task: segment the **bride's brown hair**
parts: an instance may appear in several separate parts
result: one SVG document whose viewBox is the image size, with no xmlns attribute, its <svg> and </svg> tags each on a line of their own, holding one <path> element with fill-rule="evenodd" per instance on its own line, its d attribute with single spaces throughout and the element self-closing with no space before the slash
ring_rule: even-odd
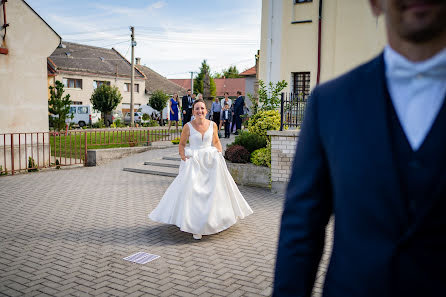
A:
<svg viewBox="0 0 446 297">
<path fill-rule="evenodd" d="M 195 105 L 200 102 L 202 102 L 205 106 L 206 108 L 206 105 L 203 99 L 198 99 L 194 101 L 192 106 L 192 110 L 194 110 Z"/>
</svg>

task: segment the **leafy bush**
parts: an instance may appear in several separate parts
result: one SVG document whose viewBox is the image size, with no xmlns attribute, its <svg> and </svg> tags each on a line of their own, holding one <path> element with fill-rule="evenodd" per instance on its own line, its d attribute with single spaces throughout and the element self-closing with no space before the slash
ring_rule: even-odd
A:
<svg viewBox="0 0 446 297">
<path fill-rule="evenodd" d="M 250 154 L 248 150 L 242 146 L 238 145 L 233 145 L 226 149 L 225 154 L 225 158 L 233 163 L 248 163 L 250 158 Z"/>
<path fill-rule="evenodd" d="M 261 148 L 254 151 L 251 155 L 251 162 L 252 164 L 260 166 L 271 167 L 271 148 L 272 147 L 268 146 L 267 147 Z"/>
<path fill-rule="evenodd" d="M 94 128 L 105 128 L 105 126 L 104 122 L 100 119 L 99 118 L 98 122 L 95 123 L 91 125 L 93 129 Z"/>
<path fill-rule="evenodd" d="M 275 110 L 280 106 L 281 102 L 280 94 L 285 87 L 289 84 L 284 80 L 277 82 L 278 83 L 269 82 L 268 86 L 261 80 L 259 80 L 259 92 L 258 90 L 259 98 L 259 102 L 262 110 Z"/>
<path fill-rule="evenodd" d="M 148 121 L 149 122 L 147 122 L 140 124 L 144 127 L 155 127 L 159 126 L 159 125 L 158 121 L 155 120 L 150 118 Z"/>
<path fill-rule="evenodd" d="M 8 175 L 7 167 L 6 169 L 5 167 L 5 172 L 3 172 L 2 164 L 1 166 L 0 164 L 0 176 L 4 175 Z"/>
<path fill-rule="evenodd" d="M 142 119 L 143 121 L 147 121 L 151 119 L 150 115 L 146 113 L 143 113 Z"/>
<path fill-rule="evenodd" d="M 249 131 L 240 131 L 240 135 L 236 136 L 235 141 L 230 145 L 240 145 L 244 147 L 251 153 L 258 149 L 265 147 L 267 144 L 267 142 L 265 138 L 256 134 L 248 132 Z"/>
<path fill-rule="evenodd" d="M 248 125 L 249 132 L 256 134 L 262 137 L 266 140 L 268 140 L 267 131 L 272 130 L 280 130 L 280 113 L 276 110 L 262 110 L 250 118 Z"/>
<path fill-rule="evenodd" d="M 119 119 L 116 119 L 114 123 L 115 127 L 124 127 L 124 125 L 121 120 L 122 119 L 117 118 Z"/>
<path fill-rule="evenodd" d="M 34 159 L 31 157 L 29 157 L 28 160 L 28 172 L 31 172 L 38 171 L 37 166 Z"/>
</svg>

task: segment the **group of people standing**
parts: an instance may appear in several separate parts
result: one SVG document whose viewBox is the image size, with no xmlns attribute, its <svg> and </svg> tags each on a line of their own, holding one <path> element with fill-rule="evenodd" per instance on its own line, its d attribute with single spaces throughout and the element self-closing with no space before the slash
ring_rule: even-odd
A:
<svg viewBox="0 0 446 297">
<path fill-rule="evenodd" d="M 208 113 L 208 117 L 214 121 L 218 128 L 219 132 L 223 126 L 225 130 L 225 138 L 229 138 L 231 132 L 237 135 L 237 131 L 241 129 L 242 120 L 241 116 L 247 112 L 246 104 L 241 92 L 242 91 L 237 91 L 237 97 L 234 101 L 229 98 L 229 93 L 224 91 L 224 99 L 220 100 L 216 97 L 211 107 L 211 109 Z M 179 95 L 175 93 L 169 101 L 169 110 L 170 114 L 169 121 L 169 130 L 173 123 L 174 123 L 178 131 L 178 123 L 180 119 L 179 111 L 181 110 L 182 122 L 183 126 L 193 119 L 192 107 L 194 102 L 203 98 L 202 94 L 194 95 L 189 88 L 186 95 L 182 97 L 180 105 Z"/>
</svg>

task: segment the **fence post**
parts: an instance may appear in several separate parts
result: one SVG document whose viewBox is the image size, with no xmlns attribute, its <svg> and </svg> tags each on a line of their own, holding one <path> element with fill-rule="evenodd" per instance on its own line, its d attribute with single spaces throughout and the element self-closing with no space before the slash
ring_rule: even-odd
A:
<svg viewBox="0 0 446 297">
<path fill-rule="evenodd" d="M 11 134 L 11 170 L 13 176 L 14 174 L 14 134 Z M 5 163 L 5 169 L 6 167 L 6 161 Z M 5 146 L 6 148 L 6 143 L 4 144 Z"/>
<path fill-rule="evenodd" d="M 281 96 L 281 101 L 280 118 L 280 131 L 283 131 L 283 114 L 284 110 L 283 112 L 284 106 L 284 94 L 282 91 Z"/>
<path fill-rule="evenodd" d="M 84 166 L 88 165 L 87 164 L 87 145 L 88 147 L 87 140 L 87 131 L 85 131 L 84 134 Z"/>
</svg>

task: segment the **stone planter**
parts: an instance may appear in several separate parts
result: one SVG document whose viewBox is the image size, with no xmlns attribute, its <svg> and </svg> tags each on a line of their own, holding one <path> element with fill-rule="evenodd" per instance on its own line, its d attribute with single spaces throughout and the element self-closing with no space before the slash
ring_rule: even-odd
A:
<svg viewBox="0 0 446 297">
<path fill-rule="evenodd" d="M 270 188 L 270 168 L 261 166 L 258 166 L 251 163 L 239 164 L 241 163 L 233 163 L 226 160 L 227 167 L 234 180 L 238 185 L 258 187 L 265 188 Z"/>
</svg>

